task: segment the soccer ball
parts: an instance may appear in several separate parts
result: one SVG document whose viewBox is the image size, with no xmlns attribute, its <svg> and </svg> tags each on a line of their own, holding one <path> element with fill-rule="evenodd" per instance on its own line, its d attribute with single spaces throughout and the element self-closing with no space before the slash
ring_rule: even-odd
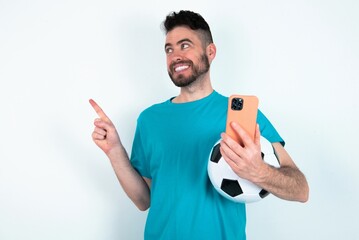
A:
<svg viewBox="0 0 359 240">
<path fill-rule="evenodd" d="M 208 174 L 211 181 L 214 187 L 221 195 L 234 202 L 249 203 L 258 201 L 270 194 L 266 190 L 262 189 L 253 183 L 245 179 L 240 178 L 231 168 L 227 163 L 222 157 L 219 149 L 220 147 L 220 139 L 213 147 L 209 156 L 208 167 Z M 262 158 L 265 162 L 275 167 L 279 167 L 279 161 L 276 155 L 273 147 L 271 143 L 265 138 L 261 136 L 260 141 L 261 146 Z"/>
</svg>

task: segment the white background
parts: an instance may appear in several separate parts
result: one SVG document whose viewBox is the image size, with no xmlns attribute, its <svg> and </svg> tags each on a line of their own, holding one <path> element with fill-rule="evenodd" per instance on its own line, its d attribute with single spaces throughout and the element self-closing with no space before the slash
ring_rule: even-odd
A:
<svg viewBox="0 0 359 240">
<path fill-rule="evenodd" d="M 197 1 L 98 1 L 79 0 L 55 1 L 0 0 L 0 140 L 0 240 L 24 239 L 45 240 L 94 239 L 142 239 L 147 212 L 139 212 L 124 194 L 105 155 L 90 140 L 95 114 L 88 102 L 88 98 L 95 98 L 115 123 L 125 146 L 130 152 L 137 116 L 144 108 L 178 94 L 178 89 L 173 86 L 167 75 L 163 48 L 165 36 L 160 27 L 162 20 L 171 10 L 190 9 L 201 13 L 210 24 L 218 52 L 212 67 L 212 79 L 215 89 L 226 96 L 233 93 L 254 94 L 260 98 L 260 107 L 285 139 L 287 150 L 307 177 L 310 187 L 310 201 L 304 204 L 284 201 L 271 196 L 260 202 L 248 205 L 248 239 L 354 239 L 359 239 L 358 222 L 359 182 L 358 133 L 359 54 L 359 3 L 353 0 L 320 0 L 286 1 L 282 0 L 226 1 L 201 0 Z"/>
</svg>

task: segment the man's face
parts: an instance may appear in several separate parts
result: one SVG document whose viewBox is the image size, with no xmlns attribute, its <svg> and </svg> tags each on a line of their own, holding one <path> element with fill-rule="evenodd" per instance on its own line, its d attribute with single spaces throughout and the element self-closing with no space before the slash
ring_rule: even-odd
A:
<svg viewBox="0 0 359 240">
<path fill-rule="evenodd" d="M 165 50 L 167 58 L 167 67 L 168 73 L 174 84 L 179 87 L 184 87 L 188 86 L 204 75 L 209 71 L 210 64 L 206 52 L 198 35 L 196 32 L 186 27 L 177 27 L 167 33 L 166 39 Z"/>
</svg>

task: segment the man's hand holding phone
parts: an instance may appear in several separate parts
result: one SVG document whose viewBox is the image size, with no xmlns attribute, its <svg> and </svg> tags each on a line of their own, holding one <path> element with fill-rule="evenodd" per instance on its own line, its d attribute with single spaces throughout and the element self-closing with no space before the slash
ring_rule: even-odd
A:
<svg viewBox="0 0 359 240">
<path fill-rule="evenodd" d="M 257 124 L 253 141 L 252 137 L 236 122 L 232 122 L 231 126 L 241 139 L 243 144 L 240 144 L 231 138 L 228 134 L 224 133 L 223 132 L 221 136 L 222 138 L 220 150 L 222 155 L 225 160 L 236 174 L 242 178 L 246 179 L 252 182 L 258 182 L 258 177 L 265 173 L 268 166 L 264 162 L 261 155 L 260 134 L 259 127 Z"/>
<path fill-rule="evenodd" d="M 237 175 L 250 181 L 255 182 L 255 178 L 259 176 L 262 171 L 266 169 L 266 164 L 264 163 L 261 155 L 260 136 L 260 132 L 258 124 L 256 123 L 258 108 L 258 99 L 256 96 L 232 95 L 228 101 L 226 132 L 221 135 L 222 138 L 220 151 L 223 157 Z"/>
</svg>

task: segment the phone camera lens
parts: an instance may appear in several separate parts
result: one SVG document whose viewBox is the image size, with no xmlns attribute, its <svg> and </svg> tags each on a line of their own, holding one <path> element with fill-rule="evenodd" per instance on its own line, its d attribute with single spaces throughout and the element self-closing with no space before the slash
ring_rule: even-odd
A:
<svg viewBox="0 0 359 240">
<path fill-rule="evenodd" d="M 234 98 L 233 97 L 231 106 L 232 110 L 242 110 L 243 106 L 243 99 L 241 98 Z"/>
</svg>

